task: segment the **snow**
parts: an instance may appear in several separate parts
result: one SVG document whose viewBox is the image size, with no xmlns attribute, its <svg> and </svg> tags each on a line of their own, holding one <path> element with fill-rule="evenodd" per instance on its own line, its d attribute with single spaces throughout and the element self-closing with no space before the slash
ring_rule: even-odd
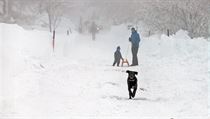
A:
<svg viewBox="0 0 210 119">
<path fill-rule="evenodd" d="M 208 39 L 208 84 L 210 84 L 210 62 L 209 64 L 210 60 L 210 36 Z M 210 86 L 208 86 L 208 100 L 210 100 Z M 209 111 L 208 112 L 210 116 L 210 105 L 208 102 L 208 107 Z"/>
<path fill-rule="evenodd" d="M 209 42 L 203 38 L 190 39 L 186 32 L 182 30 L 178 31 L 175 35 L 168 37 L 164 35 L 159 36 L 155 35 L 148 37 L 141 36 L 141 42 L 138 55 L 140 66 L 132 67 L 112 67 L 113 59 L 113 53 L 120 44 L 123 57 L 131 61 L 130 43 L 127 41 L 130 33 L 124 25 L 117 26 L 113 26 L 110 31 L 101 32 L 96 37 L 96 41 L 92 41 L 89 35 L 80 35 L 75 31 L 67 37 L 66 33 L 56 33 L 56 39 L 55 52 L 52 51 L 52 36 L 49 32 L 35 30 L 27 31 L 17 25 L 0 24 L 1 31 L 0 44 L 2 48 L 2 70 L 0 101 L 0 117 L 3 119 L 13 118 L 30 119 L 62 119 L 93 118 L 106 119 L 113 118 L 136 119 L 140 117 L 144 119 L 207 119 L 208 111 L 208 82 L 208 57 L 207 55 Z M 128 94 L 126 81 L 127 75 L 125 71 L 128 69 L 138 71 L 138 88 L 136 97 L 132 100 L 128 100 Z"/>
</svg>

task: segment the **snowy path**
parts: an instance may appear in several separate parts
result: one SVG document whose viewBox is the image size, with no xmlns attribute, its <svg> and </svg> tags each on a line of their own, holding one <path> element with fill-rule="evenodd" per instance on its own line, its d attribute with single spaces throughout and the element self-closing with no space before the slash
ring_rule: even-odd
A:
<svg viewBox="0 0 210 119">
<path fill-rule="evenodd" d="M 136 98 L 133 100 L 128 100 L 128 95 L 126 81 L 127 74 L 125 72 L 126 68 L 122 68 L 107 66 L 98 67 L 97 65 L 94 66 L 78 64 L 77 62 L 71 62 L 67 59 L 61 59 L 53 58 L 53 59 L 42 64 L 45 67 L 34 67 L 39 64 L 34 65 L 33 72 L 25 72 L 14 79 L 17 89 L 14 90 L 21 93 L 17 93 L 16 98 L 17 110 L 24 115 L 31 115 L 35 116 L 37 115 L 45 117 L 50 116 L 66 117 L 70 116 L 75 117 L 79 116 L 86 117 L 105 117 L 109 116 L 120 117 L 120 116 L 125 117 L 133 115 L 134 117 L 145 116 L 154 116 L 154 114 L 159 117 L 164 116 L 186 116 L 193 115 L 193 117 L 207 114 L 201 109 L 205 109 L 205 105 L 208 101 L 204 98 L 207 84 L 203 79 L 190 79 L 192 78 L 182 79 L 185 75 L 191 75 L 197 70 L 201 70 L 203 69 L 198 69 L 191 71 L 187 68 L 179 69 L 179 72 L 176 71 L 179 66 L 180 65 L 167 63 L 168 65 L 161 66 L 161 61 L 149 64 L 147 60 L 147 65 L 142 65 L 142 67 L 128 68 L 137 70 L 140 74 L 138 77 L 139 86 Z M 169 73 L 163 73 L 163 71 L 167 72 Z M 139 88 L 145 89 L 144 91 Z M 197 112 L 193 114 L 192 112 Z"/>
<path fill-rule="evenodd" d="M 139 55 L 140 66 L 136 67 L 112 67 L 113 51 L 119 42 L 120 38 L 113 42 L 115 38 L 114 34 L 103 35 L 98 37 L 104 39 L 93 42 L 86 40 L 86 37 L 81 36 L 80 40 L 67 41 L 64 36 L 57 37 L 65 41 L 58 41 L 58 47 L 54 56 L 28 56 L 24 54 L 23 61 L 24 69 L 13 75 L 8 79 L 12 82 L 8 86 L 13 87 L 10 92 L 13 92 L 11 103 L 13 104 L 12 111 L 2 113 L 4 119 L 10 118 L 33 119 L 57 119 L 98 118 L 96 119 L 104 118 L 108 119 L 112 118 L 137 119 L 140 117 L 143 119 L 206 119 L 207 115 L 208 95 L 208 88 L 207 81 L 208 77 L 207 64 L 208 62 L 206 41 L 199 42 L 195 40 L 187 42 L 170 40 L 159 41 L 156 37 L 150 40 L 143 40 L 140 48 Z M 127 69 L 134 70 L 139 72 L 138 79 L 138 88 L 136 98 L 132 100 L 128 100 L 128 94 L 126 81 L 127 75 L 125 72 Z M 127 41 L 121 43 L 122 48 L 127 47 Z M 126 50 L 122 50 L 122 53 L 125 54 Z M 107 45 L 104 43 L 106 38 Z M 131 59 L 129 54 L 128 59 Z M 113 43 L 115 45 L 109 45 Z"/>
</svg>

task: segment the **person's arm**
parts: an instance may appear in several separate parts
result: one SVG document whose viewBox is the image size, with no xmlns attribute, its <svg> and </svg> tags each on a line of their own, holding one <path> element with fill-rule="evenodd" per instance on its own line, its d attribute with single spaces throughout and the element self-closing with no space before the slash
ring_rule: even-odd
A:
<svg viewBox="0 0 210 119">
<path fill-rule="evenodd" d="M 132 44 L 135 40 L 135 37 L 132 33 L 129 39 L 129 40 Z"/>
<path fill-rule="evenodd" d="M 138 41 L 140 42 L 141 41 L 140 36 L 138 33 Z"/>
<path fill-rule="evenodd" d="M 122 55 L 120 55 L 122 60 L 123 60 L 123 59 Z"/>
</svg>

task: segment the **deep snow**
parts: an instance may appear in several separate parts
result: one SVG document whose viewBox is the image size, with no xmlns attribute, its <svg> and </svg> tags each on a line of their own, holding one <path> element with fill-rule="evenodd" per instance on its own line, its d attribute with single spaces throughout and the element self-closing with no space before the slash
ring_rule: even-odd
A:
<svg viewBox="0 0 210 119">
<path fill-rule="evenodd" d="M 0 117 L 3 119 L 11 118 L 32 119 L 51 119 L 98 118 L 125 118 L 160 119 L 207 119 L 208 111 L 208 86 L 207 82 L 208 78 L 208 56 L 206 55 L 208 51 L 208 41 L 202 38 L 190 39 L 185 31 L 181 30 L 174 35 L 169 37 L 162 35 L 155 35 L 148 38 L 141 36 L 142 39 L 138 55 L 140 66 L 134 67 L 112 67 L 113 59 L 113 54 L 117 46 L 120 45 L 123 57 L 131 61 L 130 44 L 128 40 L 130 33 L 124 25 L 114 27 L 109 31 L 103 32 L 97 35 L 96 41 L 92 41 L 90 35 L 81 35 L 74 31 L 69 37 L 64 33 L 60 33 L 56 35 L 56 46 L 55 53 L 52 52 L 52 37 L 50 33 L 43 31 L 31 30 L 33 31 L 27 31 L 16 25 L 0 24 L 0 37 L 2 68 L 0 108 Z M 134 70 L 139 72 L 138 79 L 139 86 L 137 92 L 136 98 L 132 100 L 128 100 L 128 94 L 126 82 L 127 75 L 125 72 L 127 69 Z"/>
<path fill-rule="evenodd" d="M 210 96 L 210 38 L 208 38 L 208 108 L 209 112 L 208 110 L 209 117 L 210 115 L 210 102 L 209 104 Z"/>
</svg>

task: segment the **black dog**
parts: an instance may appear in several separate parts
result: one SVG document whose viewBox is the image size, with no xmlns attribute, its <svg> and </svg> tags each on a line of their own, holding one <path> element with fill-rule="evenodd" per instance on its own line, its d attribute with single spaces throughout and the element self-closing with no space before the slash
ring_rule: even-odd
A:
<svg viewBox="0 0 210 119">
<path fill-rule="evenodd" d="M 139 72 L 131 71 L 127 70 L 126 73 L 128 73 L 128 77 L 127 82 L 129 94 L 129 99 L 134 98 L 136 93 L 137 87 L 137 79 L 135 75 L 139 74 L 137 73 Z M 131 90 L 132 88 L 133 90 L 134 91 Z"/>
</svg>

